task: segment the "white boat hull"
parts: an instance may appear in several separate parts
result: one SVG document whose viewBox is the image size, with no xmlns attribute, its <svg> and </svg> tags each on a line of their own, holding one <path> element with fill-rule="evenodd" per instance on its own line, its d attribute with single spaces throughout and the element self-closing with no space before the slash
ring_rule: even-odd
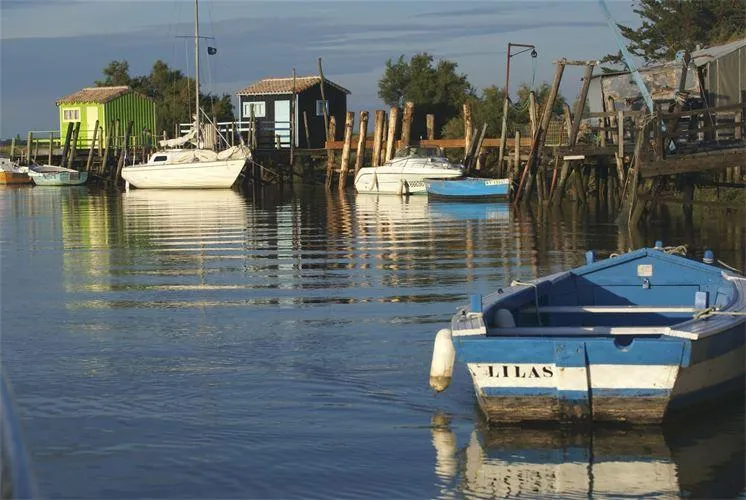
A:
<svg viewBox="0 0 746 500">
<path fill-rule="evenodd" d="M 454 168 L 447 170 L 440 168 L 417 168 L 417 171 L 403 171 L 399 168 L 381 167 L 361 168 L 355 180 L 355 187 L 358 192 L 365 193 L 390 194 L 427 194 L 424 179 L 437 179 L 456 178 L 462 176 L 462 170 Z"/>
<path fill-rule="evenodd" d="M 236 181 L 244 166 L 245 159 L 236 159 L 232 160 L 176 164 L 147 164 L 126 166 L 122 170 L 121 176 L 130 186 L 140 189 L 154 188 L 161 189 L 199 189 L 230 188 Z"/>
</svg>

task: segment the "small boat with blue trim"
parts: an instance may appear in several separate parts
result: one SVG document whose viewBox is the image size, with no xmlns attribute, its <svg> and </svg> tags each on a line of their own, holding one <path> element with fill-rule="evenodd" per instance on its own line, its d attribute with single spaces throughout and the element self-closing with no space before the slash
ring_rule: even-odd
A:
<svg viewBox="0 0 746 500">
<path fill-rule="evenodd" d="M 426 190 L 429 197 L 433 199 L 444 200 L 469 201 L 488 201 L 503 200 L 509 198 L 511 183 L 510 179 L 492 179 L 484 178 L 468 177 L 466 178 L 442 179 L 425 179 L 424 181 Z"/>
<path fill-rule="evenodd" d="M 81 172 L 76 170 L 58 166 L 48 165 L 36 165 L 29 167 L 28 174 L 36 185 L 47 186 L 71 186 L 84 184 L 88 178 L 88 172 Z"/>
<path fill-rule="evenodd" d="M 436 335 L 429 384 L 439 393 L 450 383 L 456 358 L 468 368 L 480 407 L 490 422 L 505 423 L 548 421 L 571 423 L 596 421 L 639 424 L 659 423 L 680 411 L 699 406 L 727 394 L 743 394 L 746 377 L 746 278 L 729 268 L 720 267 L 709 249 L 701 262 L 675 253 L 684 247 L 665 248 L 659 241 L 654 248 L 644 248 L 597 261 L 590 250 L 583 266 L 525 282 L 516 281 L 484 297 L 476 295 L 452 317 L 450 328 L 441 329 Z"/>
</svg>

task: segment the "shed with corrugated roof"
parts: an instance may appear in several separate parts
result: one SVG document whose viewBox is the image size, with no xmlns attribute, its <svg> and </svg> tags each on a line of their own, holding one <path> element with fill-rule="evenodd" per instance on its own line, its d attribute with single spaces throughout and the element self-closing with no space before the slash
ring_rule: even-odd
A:
<svg viewBox="0 0 746 500">
<path fill-rule="evenodd" d="M 239 99 L 239 119 L 243 127 L 253 119 L 256 123 L 258 147 L 289 147 L 293 137 L 296 147 L 311 148 L 323 148 L 326 137 L 324 118 L 324 109 L 325 105 L 329 117 L 334 116 L 337 124 L 336 139 L 340 138 L 344 128 L 345 117 L 347 110 L 347 97 L 350 91 L 324 77 L 324 100 L 322 97 L 320 76 L 291 77 L 262 79 L 237 92 Z"/>
<path fill-rule="evenodd" d="M 116 136 L 123 137 L 128 122 L 133 121 L 132 136 L 139 137 L 145 134 L 149 136 L 155 129 L 155 102 L 150 98 L 133 90 L 127 86 L 105 86 L 101 87 L 87 87 L 61 98 L 56 101 L 59 110 L 60 136 L 65 137 L 69 123 L 80 122 L 80 127 L 77 144 L 77 148 L 89 148 L 93 135 L 97 119 L 100 127 L 96 143 L 105 147 L 107 138 L 111 132 L 111 138 Z M 119 124 L 117 129 L 117 120 Z"/>
</svg>

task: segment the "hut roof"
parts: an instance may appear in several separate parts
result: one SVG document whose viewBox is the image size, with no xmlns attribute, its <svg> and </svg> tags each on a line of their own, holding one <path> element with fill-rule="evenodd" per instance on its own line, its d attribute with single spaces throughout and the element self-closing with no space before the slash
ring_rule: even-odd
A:
<svg viewBox="0 0 746 500">
<path fill-rule="evenodd" d="M 247 87 L 237 92 L 236 95 L 258 95 L 281 94 L 288 94 L 293 92 L 294 89 L 297 94 L 319 83 L 322 79 L 318 76 L 303 76 L 293 79 L 292 77 L 278 78 L 266 78 L 253 83 Z M 330 85 L 347 94 L 352 92 L 325 78 L 323 83 Z M 292 84 L 295 79 L 295 85 Z"/>
<path fill-rule="evenodd" d="M 702 66 L 710 62 L 718 59 L 746 46 L 746 38 L 742 38 L 722 45 L 708 47 L 696 50 L 691 54 L 693 62 L 698 66 Z"/>
<path fill-rule="evenodd" d="M 122 95 L 132 91 L 129 86 L 110 86 L 106 87 L 87 87 L 69 95 L 61 98 L 56 101 L 57 105 L 64 103 L 76 103 L 87 102 L 103 104 L 108 102 Z M 149 97 L 136 93 L 143 98 L 150 99 Z"/>
</svg>

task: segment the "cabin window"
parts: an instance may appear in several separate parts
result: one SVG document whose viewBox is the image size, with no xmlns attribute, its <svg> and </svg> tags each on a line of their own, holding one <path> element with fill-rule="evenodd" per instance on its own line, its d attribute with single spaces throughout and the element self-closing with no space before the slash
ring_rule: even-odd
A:
<svg viewBox="0 0 746 500">
<path fill-rule="evenodd" d="M 329 112 L 329 106 L 328 101 L 322 100 L 317 100 L 316 103 L 316 116 L 323 116 L 324 114 L 324 110 L 326 107 L 326 112 L 328 116 Z"/>
<path fill-rule="evenodd" d="M 167 156 L 163 155 L 159 156 L 155 156 L 152 161 L 155 162 L 160 162 L 165 161 L 169 158 Z"/>
<path fill-rule="evenodd" d="M 253 116 L 256 118 L 262 118 L 266 116 L 265 107 L 265 102 L 257 101 L 259 102 L 243 102 L 243 114 L 244 118 L 250 118 L 252 115 L 252 107 L 253 109 Z"/>
<path fill-rule="evenodd" d="M 80 119 L 80 109 L 76 108 L 77 109 L 67 109 L 63 110 L 63 121 L 79 121 Z"/>
</svg>

